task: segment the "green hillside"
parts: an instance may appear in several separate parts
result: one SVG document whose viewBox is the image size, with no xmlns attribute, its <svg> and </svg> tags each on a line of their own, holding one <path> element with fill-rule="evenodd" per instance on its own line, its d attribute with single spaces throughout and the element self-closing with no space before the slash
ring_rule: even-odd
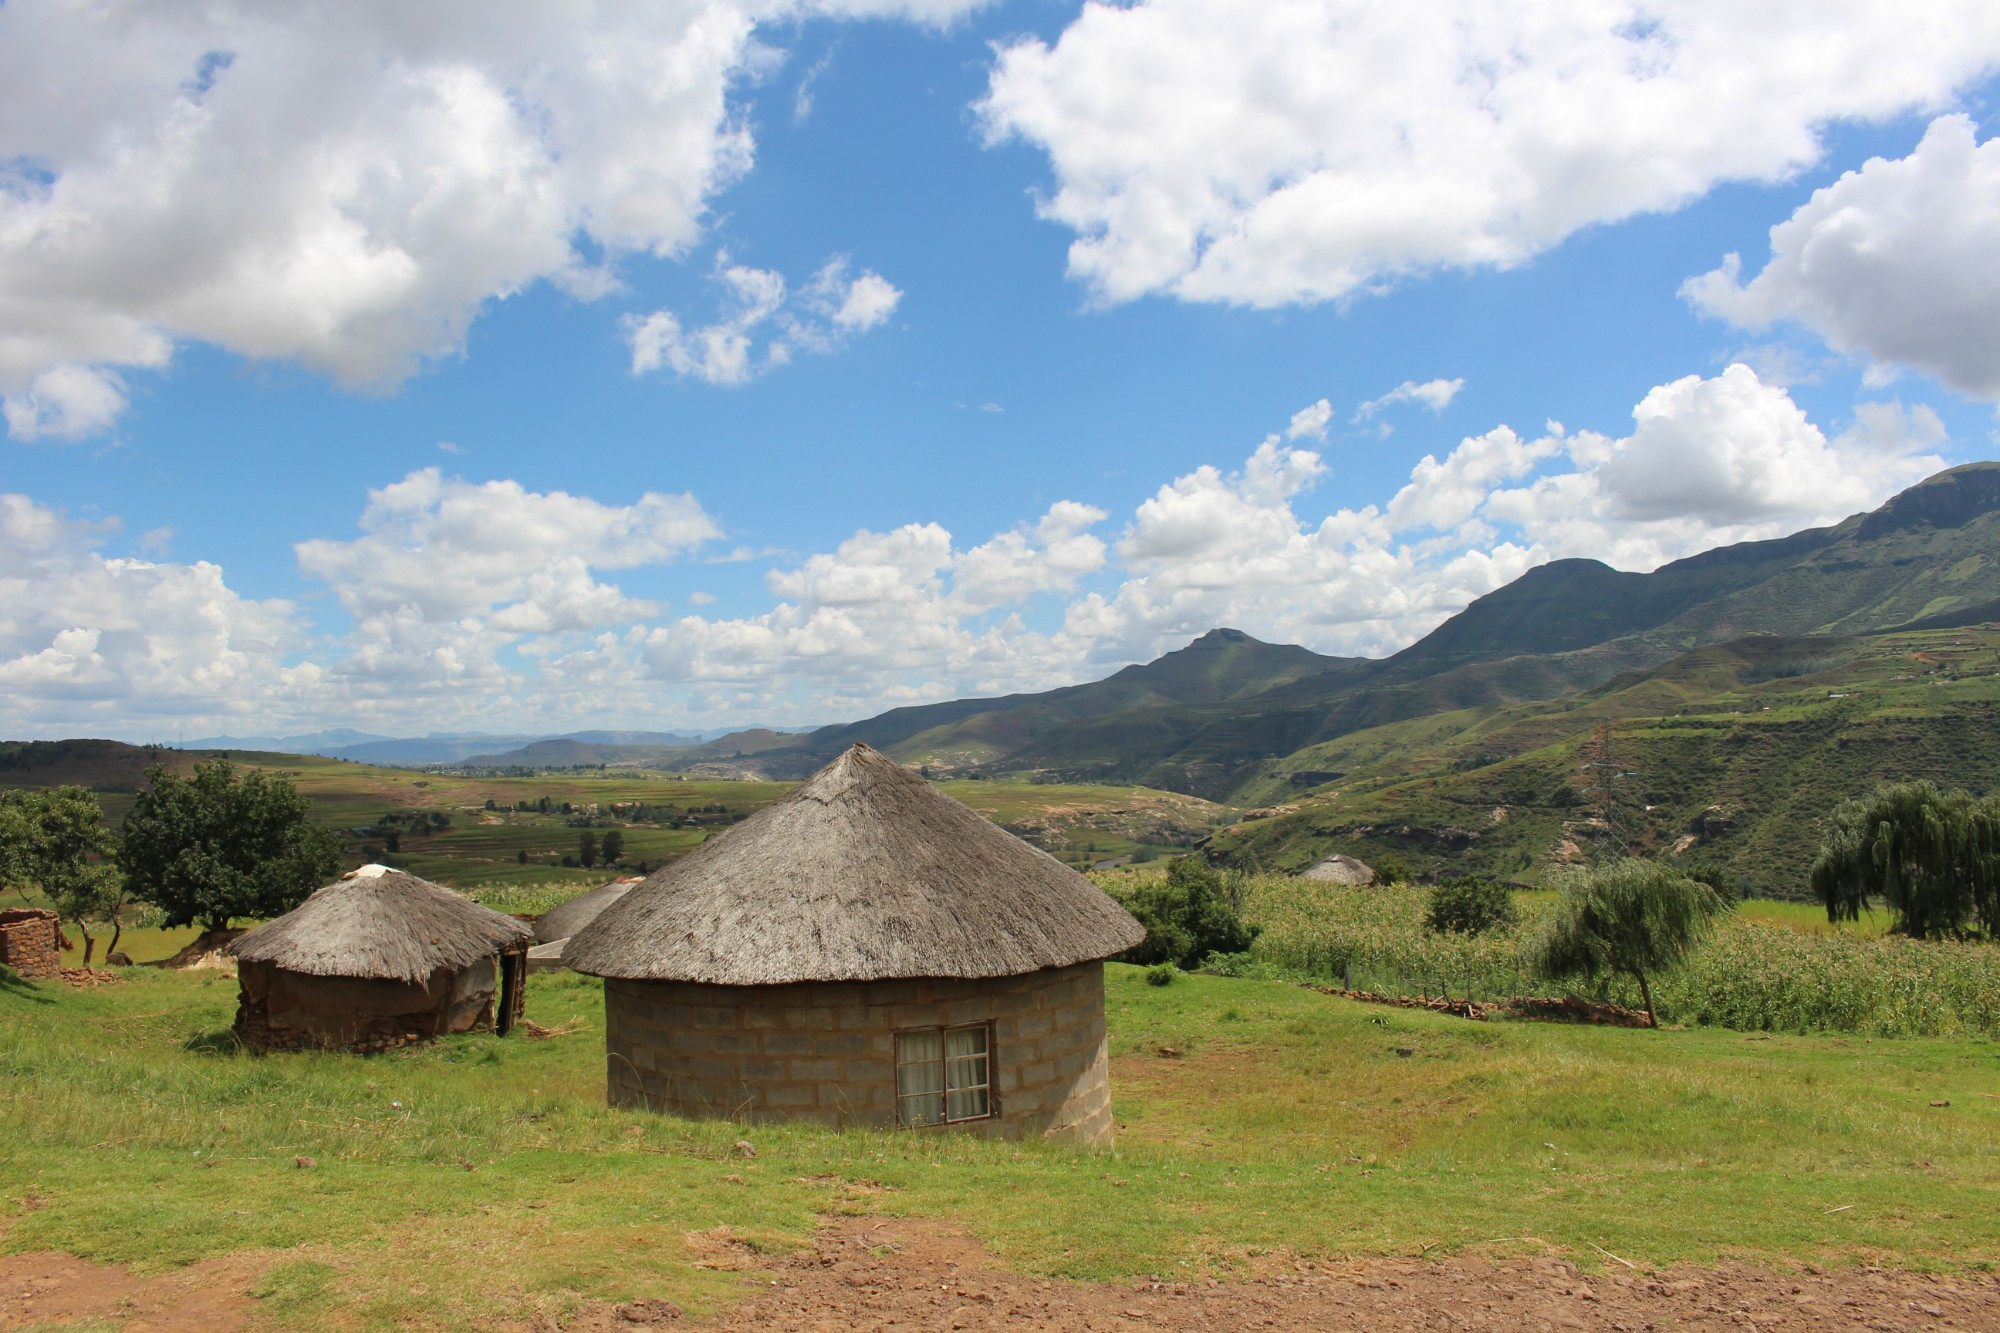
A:
<svg viewBox="0 0 2000 1333">
<path fill-rule="evenodd" d="M 1823 818 L 1839 801 L 1881 781 L 1925 778 L 1982 791 L 2000 788 L 2000 623 L 1846 638 L 1759 637 L 1704 647 L 1572 698 L 1440 715 L 1364 731 L 1288 756 L 1263 788 L 1280 802 L 1257 809 L 1207 844 L 1212 857 L 1248 867 L 1294 871 L 1338 850 L 1370 860 L 1394 853 L 1421 873 L 1491 873 L 1529 882 L 1613 839 L 1634 851 L 1722 865 L 1738 880 L 1768 895 L 1801 896 Z M 1341 772 L 1300 797 L 1288 774 Z"/>
</svg>

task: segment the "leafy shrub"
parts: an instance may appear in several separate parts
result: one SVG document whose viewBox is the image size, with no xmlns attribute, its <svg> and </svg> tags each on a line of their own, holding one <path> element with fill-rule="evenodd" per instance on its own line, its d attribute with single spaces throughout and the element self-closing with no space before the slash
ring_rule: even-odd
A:
<svg viewBox="0 0 2000 1333">
<path fill-rule="evenodd" d="M 1179 977 L 1179 970 L 1171 963 L 1161 963 L 1147 970 L 1145 974 L 1147 984 L 1158 987 L 1170 986 Z"/>
<path fill-rule="evenodd" d="M 1746 888 L 1754 888 L 1754 883 L 1743 877 L 1736 876 L 1724 866 L 1711 862 L 1678 866 L 1679 871 L 1688 878 L 1706 885 L 1713 890 L 1726 909 L 1733 911 L 1747 895 Z"/>
<path fill-rule="evenodd" d="M 1195 856 L 1171 861 L 1165 877 L 1142 883 L 1123 903 L 1147 932 L 1143 941 L 1121 957 L 1123 961 L 1145 965 L 1169 963 L 1188 969 L 1196 967 L 1211 953 L 1234 953 L 1248 949 L 1257 932 L 1241 920 L 1242 884 L 1239 877 L 1225 874 Z"/>
<path fill-rule="evenodd" d="M 1835 656 L 1818 656 L 1814 657 L 1777 659 L 1747 666 L 1738 673 L 1738 680 L 1745 685 L 1819 674 L 1846 666 L 1854 659 Z"/>
<path fill-rule="evenodd" d="M 1401 857 L 1392 853 L 1381 856 L 1373 864 L 1377 884 L 1402 884 L 1411 882 L 1413 877 L 1407 862 Z"/>
<path fill-rule="evenodd" d="M 1486 876 L 1468 876 L 1438 883 L 1429 890 L 1425 922 L 1426 929 L 1434 933 L 1478 934 L 1497 928 L 1513 927 L 1520 918 L 1514 906 L 1510 886 Z"/>
</svg>

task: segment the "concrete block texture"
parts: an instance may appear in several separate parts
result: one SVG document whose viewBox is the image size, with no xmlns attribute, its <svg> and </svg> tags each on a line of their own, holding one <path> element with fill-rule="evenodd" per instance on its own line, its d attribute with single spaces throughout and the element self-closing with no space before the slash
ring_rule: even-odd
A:
<svg viewBox="0 0 2000 1333">
<path fill-rule="evenodd" d="M 607 1091 L 610 1104 L 697 1118 L 730 1118 L 752 1122 L 803 1119 L 840 1126 L 893 1126 L 897 1123 L 896 1034 L 984 1023 L 991 1026 L 989 1079 L 994 1113 L 984 1119 L 918 1129 L 910 1132 L 960 1132 L 1000 1138 L 1051 1137 L 1085 1146 L 1108 1147 L 1112 1139 L 1103 1008 L 1102 964 L 1095 963 L 993 979 L 908 980 L 762 987 L 728 987 L 669 982 L 607 980 Z"/>
</svg>

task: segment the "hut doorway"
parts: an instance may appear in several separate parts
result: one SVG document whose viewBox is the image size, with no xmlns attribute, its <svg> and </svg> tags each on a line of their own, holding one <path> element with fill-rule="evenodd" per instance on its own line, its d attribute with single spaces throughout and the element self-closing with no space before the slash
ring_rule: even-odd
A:
<svg viewBox="0 0 2000 1333">
<path fill-rule="evenodd" d="M 524 1007 L 524 992 L 523 983 L 526 961 L 525 951 L 510 950 L 501 954 L 501 990 L 495 1025 L 496 1035 L 505 1036 L 512 1030 Z"/>
</svg>

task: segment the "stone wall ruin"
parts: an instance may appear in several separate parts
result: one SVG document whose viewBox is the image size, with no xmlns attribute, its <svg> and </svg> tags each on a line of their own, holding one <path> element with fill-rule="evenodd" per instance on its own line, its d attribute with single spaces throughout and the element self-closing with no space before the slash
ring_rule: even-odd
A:
<svg viewBox="0 0 2000 1333">
<path fill-rule="evenodd" d="M 26 979 L 44 979 L 58 976 L 61 968 L 60 951 L 64 943 L 56 913 L 44 909 L 18 908 L 0 910 L 0 965 L 5 965 Z"/>
</svg>

